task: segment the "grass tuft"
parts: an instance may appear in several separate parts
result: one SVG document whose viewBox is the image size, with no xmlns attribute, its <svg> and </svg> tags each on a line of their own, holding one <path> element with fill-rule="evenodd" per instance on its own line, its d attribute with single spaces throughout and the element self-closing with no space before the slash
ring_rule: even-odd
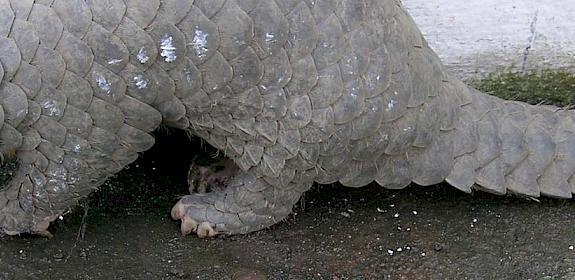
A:
<svg viewBox="0 0 575 280">
<path fill-rule="evenodd" d="M 510 73 L 504 73 L 492 74 L 481 80 L 475 80 L 467 81 L 470 85 L 480 90 L 508 100 L 517 100 L 527 102 L 533 104 L 545 104 L 554 105 L 562 107 L 575 104 L 575 74 L 562 70 L 544 70 L 546 71 L 536 72 L 526 74 Z"/>
</svg>

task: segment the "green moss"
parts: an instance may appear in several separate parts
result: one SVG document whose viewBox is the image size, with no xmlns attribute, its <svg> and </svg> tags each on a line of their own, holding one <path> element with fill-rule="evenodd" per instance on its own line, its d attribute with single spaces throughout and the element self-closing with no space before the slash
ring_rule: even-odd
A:
<svg viewBox="0 0 575 280">
<path fill-rule="evenodd" d="M 482 91 L 487 92 L 505 99 L 525 101 L 535 105 L 540 103 L 561 106 L 566 106 L 571 104 L 575 104 L 575 74 L 565 71 L 547 70 L 541 72 L 524 74 L 510 73 L 491 74 L 486 79 L 468 81 L 469 84 Z"/>
</svg>

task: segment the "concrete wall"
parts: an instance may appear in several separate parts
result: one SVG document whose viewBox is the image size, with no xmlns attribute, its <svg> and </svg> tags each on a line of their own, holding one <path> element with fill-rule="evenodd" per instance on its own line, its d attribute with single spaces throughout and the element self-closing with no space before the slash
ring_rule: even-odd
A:
<svg viewBox="0 0 575 280">
<path fill-rule="evenodd" d="M 403 3 L 417 23 L 432 47 L 440 56 L 445 64 L 460 77 L 479 77 L 487 73 L 512 68 L 519 71 L 536 69 L 557 68 L 567 68 L 575 71 L 575 0 L 403 0 Z"/>
</svg>

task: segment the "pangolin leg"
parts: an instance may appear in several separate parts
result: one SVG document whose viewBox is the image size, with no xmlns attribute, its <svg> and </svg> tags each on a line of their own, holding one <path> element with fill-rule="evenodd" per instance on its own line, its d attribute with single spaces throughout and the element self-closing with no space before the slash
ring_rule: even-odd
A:
<svg viewBox="0 0 575 280">
<path fill-rule="evenodd" d="M 284 219 L 291 211 L 293 206 L 299 199 L 302 193 L 309 188 L 312 184 L 291 184 L 285 188 L 281 188 L 271 185 L 262 178 L 258 178 L 251 173 L 239 171 L 237 175 L 232 178 L 226 188 L 221 190 L 204 194 L 194 194 L 183 197 L 173 208 L 171 212 L 172 218 L 176 220 L 181 220 L 181 231 L 184 236 L 195 232 L 201 238 L 214 236 L 223 233 L 229 234 L 246 233 L 266 228 Z"/>
</svg>

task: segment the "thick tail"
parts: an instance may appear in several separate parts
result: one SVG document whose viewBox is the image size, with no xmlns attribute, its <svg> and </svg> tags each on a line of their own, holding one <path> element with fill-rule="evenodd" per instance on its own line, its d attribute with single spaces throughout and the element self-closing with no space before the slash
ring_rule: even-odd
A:
<svg viewBox="0 0 575 280">
<path fill-rule="evenodd" d="M 575 113 L 552 106 L 535 106 L 520 102 L 503 100 L 469 88 L 470 102 L 461 107 L 461 114 L 454 133 L 455 155 L 454 166 L 446 181 L 461 190 L 469 192 L 474 188 L 498 194 L 510 193 L 533 197 L 546 196 L 562 198 L 571 198 L 575 188 Z"/>
<path fill-rule="evenodd" d="M 535 197 L 542 195 L 555 197 L 570 198 L 575 187 L 575 112 L 551 106 L 536 106 L 514 101 L 507 101 L 475 90 L 447 73 L 436 55 L 425 42 L 413 21 L 403 9 L 397 9 L 395 15 L 389 18 L 388 25 L 397 29 L 390 28 L 382 41 L 389 53 L 402 58 L 390 61 L 392 72 L 390 85 L 381 95 L 383 99 L 383 113 L 379 116 L 366 105 L 365 113 L 353 121 L 348 133 L 345 126 L 340 123 L 336 132 L 342 135 L 325 140 L 320 153 L 320 183 L 330 183 L 338 181 L 347 186 L 360 187 L 375 181 L 383 187 L 394 189 L 404 188 L 413 182 L 420 185 L 431 185 L 446 181 L 462 191 L 471 192 L 474 188 L 498 194 L 511 193 Z"/>
</svg>

